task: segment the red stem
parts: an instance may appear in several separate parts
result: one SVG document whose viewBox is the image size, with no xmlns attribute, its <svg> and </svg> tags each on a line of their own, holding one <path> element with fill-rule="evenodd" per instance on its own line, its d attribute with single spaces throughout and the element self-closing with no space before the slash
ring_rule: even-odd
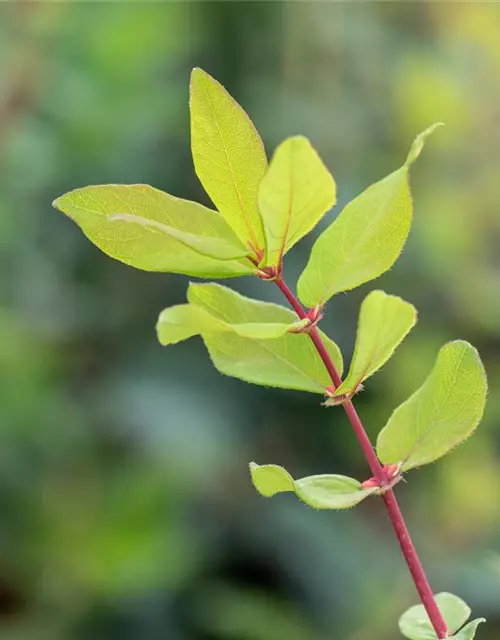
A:
<svg viewBox="0 0 500 640">
<path fill-rule="evenodd" d="M 383 500 L 400 545 L 404 557 L 415 584 L 417 590 L 438 638 L 443 639 L 447 637 L 447 626 L 441 614 L 407 528 L 393 489 L 388 486 L 382 495 Z M 379 484 L 387 487 L 388 483 L 387 475 L 378 458 L 352 402 L 350 400 L 342 404 L 374 477 L 378 480 Z M 341 379 L 315 325 L 310 331 L 309 335 L 315 346 L 326 368 L 335 387 L 340 385 Z M 301 319 L 306 318 L 307 314 L 296 297 L 282 279 L 278 278 L 276 283 L 290 304 Z"/>
</svg>

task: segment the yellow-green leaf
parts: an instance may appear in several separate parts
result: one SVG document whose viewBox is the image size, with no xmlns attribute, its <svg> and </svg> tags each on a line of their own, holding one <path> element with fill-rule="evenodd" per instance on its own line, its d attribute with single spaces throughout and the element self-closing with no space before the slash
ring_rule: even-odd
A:
<svg viewBox="0 0 500 640">
<path fill-rule="evenodd" d="M 54 201 L 54 205 L 77 223 L 88 238 L 106 254 L 131 266 L 149 271 L 165 271 L 203 277 L 228 277 L 253 273 L 255 269 L 249 261 L 232 259 L 242 257 L 248 253 L 231 229 L 219 213 L 196 203 L 178 198 L 147 185 L 118 185 L 111 184 L 84 187 L 65 194 Z"/>
<path fill-rule="evenodd" d="M 307 265 L 298 282 L 298 294 L 302 303 L 310 307 L 323 304 L 336 293 L 352 289 L 379 276 L 391 267 L 401 253 L 410 229 L 412 217 L 412 201 L 408 179 L 409 167 L 422 150 L 424 139 L 439 125 L 434 125 L 417 137 L 413 144 L 403 167 L 371 186 L 347 205 L 333 223 L 323 232 L 314 245 Z"/>
<path fill-rule="evenodd" d="M 387 295 L 384 291 L 376 290 L 367 295 L 361 306 L 355 348 L 348 375 L 336 391 L 334 396 L 346 394 L 350 395 L 356 392 L 362 382 L 383 366 L 392 355 L 397 347 L 415 324 L 417 316 L 415 307 L 397 296 Z"/>
<path fill-rule="evenodd" d="M 252 461 L 250 465 L 250 471 L 253 483 L 258 492 L 265 497 L 271 497 L 280 492 L 294 492 L 303 502 L 316 509 L 346 509 L 354 506 L 369 496 L 377 492 L 377 487 L 364 489 L 358 481 L 352 478 L 340 475 L 326 474 L 306 477 L 295 481 L 287 470 L 277 465 L 258 465 Z"/>
<path fill-rule="evenodd" d="M 153 232 L 157 232 L 173 239 L 201 254 L 210 257 L 220 260 L 231 260 L 245 257 L 251 254 L 250 250 L 244 248 L 235 237 L 232 241 L 226 239 L 214 236 L 202 236 L 180 230 L 157 221 L 146 218 L 142 215 L 138 215 L 122 213 L 108 215 L 108 219 L 113 222 L 121 222 L 133 225 L 144 241 L 146 233 Z"/>
<path fill-rule="evenodd" d="M 408 609 L 399 619 L 399 627 L 402 634 L 410 640 L 436 640 L 436 635 L 424 606 L 421 603 Z M 450 593 L 443 592 L 436 595 L 435 599 L 441 613 L 447 625 L 449 634 L 454 634 L 469 618 L 471 611 L 469 606 L 460 598 Z"/>
<path fill-rule="evenodd" d="M 246 247 L 250 247 L 257 252 L 265 250 L 265 236 L 257 202 L 258 188 L 267 168 L 267 162 L 262 142 L 253 124 L 243 109 L 229 94 L 222 85 L 201 69 L 194 69 L 191 76 L 190 96 L 191 136 L 192 151 L 195 169 L 202 184 L 217 208 Z"/>
<path fill-rule="evenodd" d="M 289 492 L 295 490 L 293 478 L 286 469 L 278 465 L 271 464 L 265 465 L 259 465 L 252 461 L 249 466 L 253 484 L 259 493 L 265 497 L 271 497 L 281 492 Z"/>
<path fill-rule="evenodd" d="M 211 283 L 207 284 L 190 284 L 188 291 L 188 299 L 191 304 L 201 307 L 215 318 L 231 327 L 231 331 L 201 330 L 202 336 L 216 368 L 222 373 L 257 384 L 295 389 L 323 394 L 331 381 L 317 352 L 308 335 L 304 333 L 289 333 L 302 325 L 294 313 L 279 305 L 249 299 L 223 286 Z M 337 345 L 322 333 L 325 345 L 338 371 L 342 371 L 342 358 Z"/>
<path fill-rule="evenodd" d="M 213 329 L 217 329 L 218 322 L 201 309 L 189 304 L 182 304 L 170 307 L 163 310 L 160 315 L 156 326 L 158 338 L 160 343 L 165 346 L 178 343 L 192 337 L 200 334 L 203 326 L 207 326 Z"/>
<path fill-rule="evenodd" d="M 233 333 L 243 338 L 266 340 L 280 337 L 291 331 L 296 331 L 305 326 L 308 320 L 296 320 L 294 317 L 292 322 L 255 322 L 233 323 L 226 322 L 214 316 L 204 308 L 196 304 L 184 304 L 167 308 L 161 312 L 157 325 L 157 334 L 160 343 L 165 346 L 185 340 L 191 337 L 205 333 L 222 332 L 228 332 Z"/>
<path fill-rule="evenodd" d="M 444 455 L 471 435 L 479 423 L 483 413 L 487 390 L 486 374 L 478 353 L 475 348 L 465 341 L 455 341 L 447 344 L 441 349 L 433 370 L 421 388 L 394 411 L 387 424 L 379 434 L 377 444 L 377 450 L 380 460 L 385 464 L 401 463 L 403 471 L 432 462 Z"/>
<path fill-rule="evenodd" d="M 267 242 L 267 265 L 274 266 L 279 264 L 283 255 L 306 234 L 310 232 L 328 210 L 336 203 L 336 186 L 333 178 L 308 140 L 300 135 L 285 140 L 276 150 L 259 190 L 259 206 L 263 219 Z"/>
</svg>

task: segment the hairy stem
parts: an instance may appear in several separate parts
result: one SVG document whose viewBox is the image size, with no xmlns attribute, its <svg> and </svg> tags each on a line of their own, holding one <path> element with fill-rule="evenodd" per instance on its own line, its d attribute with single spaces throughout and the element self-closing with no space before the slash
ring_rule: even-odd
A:
<svg viewBox="0 0 500 640">
<path fill-rule="evenodd" d="M 443 639 L 447 637 L 447 626 L 441 614 L 407 528 L 393 489 L 389 487 L 381 495 L 397 537 L 404 557 L 415 584 L 417 590 L 438 638 Z M 373 475 L 378 481 L 381 486 L 388 486 L 388 480 L 387 475 L 378 458 L 352 402 L 350 400 L 342 404 Z M 312 327 L 309 334 L 326 368 L 335 387 L 340 385 L 341 379 L 316 327 Z M 305 319 L 307 315 L 297 298 L 282 279 L 278 277 L 276 284 L 300 318 Z"/>
</svg>

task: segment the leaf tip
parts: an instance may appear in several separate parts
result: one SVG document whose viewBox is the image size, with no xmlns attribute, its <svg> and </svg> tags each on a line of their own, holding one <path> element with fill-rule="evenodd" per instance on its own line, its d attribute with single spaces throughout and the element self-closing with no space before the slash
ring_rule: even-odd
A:
<svg viewBox="0 0 500 640">
<path fill-rule="evenodd" d="M 426 140 L 439 126 L 444 126 L 444 122 L 438 122 L 431 125 L 421 133 L 417 135 L 410 148 L 405 165 L 407 167 L 411 165 L 420 155 L 423 149 Z"/>
<path fill-rule="evenodd" d="M 191 90 L 197 85 L 199 86 L 201 83 L 206 82 L 218 85 L 218 81 L 207 72 L 203 69 L 199 67 L 194 67 L 191 72 L 190 77 L 190 86 Z"/>
</svg>

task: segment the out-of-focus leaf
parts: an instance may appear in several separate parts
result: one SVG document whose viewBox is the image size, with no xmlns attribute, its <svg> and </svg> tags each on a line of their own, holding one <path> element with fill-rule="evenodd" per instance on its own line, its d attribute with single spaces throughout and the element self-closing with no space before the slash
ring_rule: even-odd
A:
<svg viewBox="0 0 500 640">
<path fill-rule="evenodd" d="M 401 462 L 403 471 L 432 462 L 444 455 L 471 435 L 479 423 L 483 413 L 487 390 L 486 374 L 477 350 L 465 341 L 455 341 L 447 344 L 440 350 L 435 366 L 422 387 L 394 411 L 387 424 L 379 434 L 377 444 L 377 451 L 381 462 L 393 464 Z"/>
<path fill-rule="evenodd" d="M 322 362 L 307 334 L 288 332 L 301 325 L 293 312 L 279 305 L 249 299 L 228 288 L 211 283 L 207 284 L 190 284 L 188 291 L 188 299 L 190 303 L 201 307 L 215 318 L 232 327 L 233 331 L 202 331 L 202 336 L 216 368 L 225 374 L 258 384 L 303 390 L 322 394 L 331 382 Z M 321 334 L 327 349 L 337 369 L 342 371 L 342 357 L 337 345 L 325 335 Z M 280 337 L 273 338 L 273 332 L 282 333 L 284 329 L 286 333 Z M 239 335 L 233 328 L 240 327 Z"/>
<path fill-rule="evenodd" d="M 366 489 L 362 488 L 361 483 L 352 478 L 340 475 L 332 475 L 326 474 L 306 477 L 295 481 L 287 470 L 277 465 L 258 465 L 252 461 L 250 465 L 251 476 L 255 487 L 264 497 L 271 497 L 280 492 L 294 492 L 302 501 L 316 509 L 346 509 L 354 506 L 370 495 L 376 493 L 376 487 Z"/>
<path fill-rule="evenodd" d="M 456 634 L 452 638 L 456 640 L 474 640 L 478 625 L 487 621 L 485 618 L 479 618 L 474 620 L 469 623 L 464 627 Z"/>
<path fill-rule="evenodd" d="M 211 199 L 245 246 L 249 246 L 256 251 L 265 249 L 265 235 L 257 203 L 259 185 L 267 169 L 267 162 L 262 142 L 253 124 L 243 109 L 229 94 L 222 85 L 201 69 L 195 68 L 191 75 L 190 95 L 191 137 L 192 151 L 195 169 L 200 180 Z"/>
<path fill-rule="evenodd" d="M 211 632 L 213 636 L 221 640 L 286 640 L 318 640 L 319 636 L 313 625 L 295 603 L 281 599 L 266 591 L 253 588 L 243 588 L 214 583 L 209 583 L 200 594 L 200 606 L 196 608 L 197 618 L 202 620 L 204 631 Z"/>
<path fill-rule="evenodd" d="M 298 282 L 298 294 L 302 303 L 311 307 L 323 304 L 336 293 L 352 289 L 379 276 L 393 265 L 402 250 L 410 229 L 412 216 L 412 199 L 408 180 L 409 168 L 420 153 L 425 139 L 438 125 L 430 127 L 416 138 L 411 147 L 405 164 L 398 170 L 371 186 L 346 206 L 334 222 L 321 235 L 313 246 L 309 261 Z"/>
<path fill-rule="evenodd" d="M 263 219 L 267 242 L 267 265 L 274 266 L 279 264 L 283 255 L 306 234 L 310 232 L 328 210 L 336 203 L 336 186 L 333 178 L 308 140 L 300 135 L 285 140 L 276 150 L 259 190 L 259 206 Z"/>
<path fill-rule="evenodd" d="M 131 266 L 150 271 L 165 271 L 205 277 L 226 277 L 247 274 L 255 270 L 249 261 L 233 260 L 249 254 L 219 213 L 193 202 L 177 198 L 147 185 L 110 185 L 85 186 L 65 194 L 54 201 L 54 206 L 64 212 L 78 224 L 88 238 L 106 254 Z"/>
<path fill-rule="evenodd" d="M 415 307 L 397 296 L 387 295 L 384 291 L 376 290 L 367 295 L 361 306 L 355 348 L 349 372 L 342 384 L 337 389 L 334 396 L 355 393 L 361 383 L 383 366 L 392 355 L 397 347 L 415 324 L 417 316 Z"/>
<path fill-rule="evenodd" d="M 399 627 L 402 634 L 410 640 L 436 640 L 436 634 L 433 628 L 424 606 L 420 604 L 412 607 L 402 614 L 399 620 Z M 450 593 L 443 592 L 435 596 L 436 602 L 448 628 L 449 634 L 454 634 L 469 618 L 471 611 L 468 605 L 458 597 Z"/>
</svg>

